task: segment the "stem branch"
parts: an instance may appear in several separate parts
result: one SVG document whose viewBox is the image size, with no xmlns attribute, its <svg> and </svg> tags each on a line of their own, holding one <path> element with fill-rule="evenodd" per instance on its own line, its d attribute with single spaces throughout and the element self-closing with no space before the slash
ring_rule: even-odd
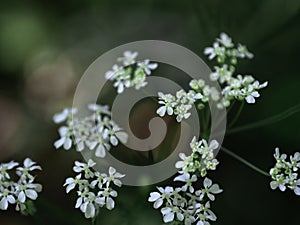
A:
<svg viewBox="0 0 300 225">
<path fill-rule="evenodd" d="M 228 149 L 224 147 L 221 147 L 221 149 L 223 152 L 236 159 L 247 166 L 259 173 L 265 176 L 271 176 L 268 173 L 257 167 L 251 163 L 244 159 Z"/>
</svg>

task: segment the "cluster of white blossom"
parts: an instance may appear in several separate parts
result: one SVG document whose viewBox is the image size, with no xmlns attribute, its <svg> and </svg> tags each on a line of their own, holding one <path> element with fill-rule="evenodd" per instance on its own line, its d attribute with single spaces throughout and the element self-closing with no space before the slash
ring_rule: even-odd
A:
<svg viewBox="0 0 300 225">
<path fill-rule="evenodd" d="M 31 173 L 36 170 L 41 170 L 41 167 L 34 162 L 30 158 L 26 158 L 23 163 L 23 166 L 19 166 L 19 163 L 12 161 L 8 163 L 1 163 L 0 166 L 0 210 L 7 210 L 10 203 L 12 205 L 16 204 L 15 209 L 25 215 L 34 214 L 35 210 L 32 200 L 36 200 L 38 196 L 38 192 L 41 192 L 42 188 L 42 185 L 38 183 L 35 183 L 35 177 Z M 16 177 L 18 177 L 18 181 L 14 181 L 12 177 L 12 170 L 15 170 Z"/>
<path fill-rule="evenodd" d="M 247 50 L 246 45 L 238 44 L 236 48 L 231 38 L 226 33 L 221 33 L 220 38 L 217 38 L 212 47 L 205 48 L 204 52 L 210 60 L 216 57 L 219 65 L 214 67 L 214 71 L 210 75 L 210 79 L 213 81 L 218 81 L 222 88 L 221 93 L 218 94 L 221 96 L 218 106 L 220 108 L 225 108 L 230 106 L 231 101 L 235 99 L 240 101 L 245 100 L 248 104 L 253 104 L 260 95 L 258 91 L 263 88 L 267 86 L 268 82 L 261 83 L 254 78 L 253 76 L 249 75 L 244 75 L 239 74 L 234 78 L 235 67 L 237 63 L 237 58 L 246 58 L 251 59 L 254 55 Z"/>
<path fill-rule="evenodd" d="M 166 223 L 173 222 L 177 222 L 177 224 L 192 225 L 190 224 L 203 225 L 209 225 L 211 221 L 215 221 L 217 218 L 210 208 L 210 202 L 215 200 L 215 194 L 218 194 L 222 192 L 218 184 L 213 184 L 212 180 L 206 177 L 207 170 L 215 170 L 218 162 L 214 157 L 213 151 L 218 147 L 218 142 L 214 140 L 208 145 L 206 140 L 203 139 L 199 141 L 194 137 L 190 145 L 192 150 L 192 154 L 188 156 L 180 152 L 180 158 L 183 160 L 176 163 L 176 168 L 179 168 L 179 175 L 174 178 L 174 181 L 178 181 L 184 185 L 177 187 L 168 186 L 164 188 L 162 187 L 157 187 L 158 191 L 150 193 L 149 202 L 153 202 L 155 209 L 161 208 L 161 213 L 163 217 L 163 221 Z M 195 187 L 199 177 L 204 177 L 203 185 L 200 189 L 196 190 Z"/>
<path fill-rule="evenodd" d="M 229 60 L 230 64 L 236 65 L 235 64 L 237 63 L 237 59 L 240 58 L 246 58 L 250 59 L 254 57 L 252 53 L 248 51 L 247 47 L 239 43 L 236 48 L 231 38 L 225 33 L 221 33 L 219 38 L 217 38 L 212 47 L 208 47 L 204 49 L 204 54 L 208 56 L 209 60 L 216 58 L 219 63 L 223 63 L 227 60 Z"/>
<path fill-rule="evenodd" d="M 73 169 L 77 174 L 74 178 L 72 177 L 67 178 L 64 185 L 67 193 L 76 188 L 78 197 L 74 208 L 79 208 L 84 214 L 86 218 L 93 218 L 97 217 L 100 208 L 104 207 L 111 210 L 115 207 L 114 197 L 117 197 L 117 192 L 111 187 L 114 185 L 120 187 L 123 185 L 120 179 L 124 177 L 125 175 L 119 173 L 113 167 L 109 167 L 109 171 L 108 174 L 98 172 L 94 172 L 92 168 L 97 164 L 91 159 L 87 163 L 83 163 L 76 160 Z"/>
<path fill-rule="evenodd" d="M 270 170 L 270 174 L 272 178 L 272 180 L 270 184 L 270 186 L 273 190 L 277 188 L 278 188 L 282 191 L 285 191 L 287 187 L 288 188 L 292 190 L 293 190 L 296 195 L 300 195 L 300 180 L 298 177 L 298 171 L 300 167 L 300 153 L 296 152 L 295 154 L 290 156 L 288 162 L 288 156 L 285 154 L 280 154 L 279 150 L 277 147 L 275 150 L 274 158 L 276 159 L 276 163 L 274 167 Z"/>
<path fill-rule="evenodd" d="M 123 57 L 118 58 L 118 61 L 122 63 L 121 67 L 117 64 L 113 65 L 112 70 L 106 71 L 105 78 L 114 82 L 113 86 L 117 88 L 117 93 L 122 93 L 125 88 L 129 88 L 134 86 L 137 90 L 147 85 L 146 76 L 151 75 L 152 71 L 158 67 L 158 64 L 150 62 L 151 61 L 147 59 L 142 61 L 136 61 L 136 57 L 139 56 L 137 52 L 126 51 L 123 53 Z"/>
<path fill-rule="evenodd" d="M 54 144 L 55 148 L 63 147 L 65 150 L 69 150 L 75 144 L 77 151 L 81 152 L 86 148 L 90 150 L 95 150 L 95 156 L 103 158 L 106 154 L 106 151 L 110 150 L 111 145 L 117 146 L 120 141 L 126 144 L 128 136 L 111 118 L 111 113 L 107 105 L 104 106 L 95 104 L 90 104 L 87 108 L 91 111 L 91 115 L 82 118 L 76 117 L 77 109 L 74 108 L 70 109 L 65 109 L 61 112 L 54 115 L 53 119 L 55 123 L 60 123 L 65 122 L 65 125 L 60 127 L 58 131 L 59 131 L 60 137 Z"/>
<path fill-rule="evenodd" d="M 181 90 L 176 93 L 176 97 L 171 94 L 164 94 L 161 92 L 158 93 L 159 99 L 158 103 L 162 105 L 162 106 L 157 109 L 156 113 L 162 117 L 167 113 L 169 115 L 176 115 L 176 121 L 181 123 L 182 119 L 187 119 L 191 114 L 189 111 L 196 100 L 202 99 L 203 96 L 199 93 L 195 93 L 195 91 L 191 90 L 188 92 L 183 91 L 185 90 Z"/>
</svg>

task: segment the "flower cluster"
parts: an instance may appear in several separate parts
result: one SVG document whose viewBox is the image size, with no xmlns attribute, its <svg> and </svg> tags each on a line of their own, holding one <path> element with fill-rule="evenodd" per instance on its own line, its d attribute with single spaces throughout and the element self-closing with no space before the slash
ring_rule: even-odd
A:
<svg viewBox="0 0 300 225">
<path fill-rule="evenodd" d="M 219 63 L 223 63 L 227 60 L 229 60 L 231 64 L 236 64 L 238 58 L 246 58 L 250 59 L 253 58 L 253 54 L 247 50 L 246 46 L 245 46 L 239 43 L 236 48 L 232 40 L 227 34 L 223 33 L 221 33 L 219 38 L 217 38 L 212 47 L 208 47 L 204 49 L 204 54 L 208 56 L 209 60 L 216 58 Z"/>
<path fill-rule="evenodd" d="M 203 96 L 199 93 L 194 92 L 196 91 L 191 90 L 188 92 L 183 91 L 185 90 L 181 90 L 176 93 L 176 97 L 171 94 L 164 94 L 161 92 L 158 93 L 159 99 L 158 103 L 162 105 L 157 109 L 156 113 L 162 117 L 167 113 L 169 115 L 176 115 L 176 119 L 178 123 L 182 121 L 182 119 L 186 119 L 191 115 L 190 110 L 195 101 L 202 99 Z"/>
<path fill-rule="evenodd" d="M 11 205 L 16 204 L 15 209 L 25 215 L 34 214 L 35 212 L 35 208 L 32 200 L 36 200 L 38 196 L 38 192 L 41 192 L 42 188 L 42 184 L 35 183 L 35 177 L 31 173 L 36 170 L 41 170 L 41 167 L 34 162 L 30 158 L 26 158 L 23 163 L 23 166 L 19 166 L 19 163 L 12 161 L 8 163 L 4 163 L 0 164 L 0 210 L 7 210 L 10 203 Z M 13 181 L 11 172 L 15 169 L 15 173 L 19 180 Z"/>
<path fill-rule="evenodd" d="M 219 162 L 214 156 L 214 150 L 216 150 L 219 146 L 218 142 L 215 140 L 213 140 L 208 144 L 206 140 L 204 139 L 197 141 L 195 136 L 191 141 L 190 146 L 192 151 L 191 155 L 187 156 L 183 153 L 178 154 L 181 160 L 182 161 L 178 161 L 175 165 L 177 169 L 180 169 L 179 173 L 194 173 L 198 176 L 204 177 L 207 175 L 207 171 L 210 170 L 215 170 L 217 165 L 219 164 Z"/>
<path fill-rule="evenodd" d="M 230 106 L 231 101 L 235 99 L 240 101 L 245 100 L 248 104 L 253 104 L 260 95 L 258 91 L 263 88 L 267 86 L 268 82 L 261 83 L 252 76 L 248 75 L 242 76 L 244 75 L 238 74 L 235 78 L 234 73 L 238 58 L 246 58 L 250 59 L 253 58 L 253 54 L 249 52 L 245 46 L 239 43 L 236 48 L 231 39 L 226 33 L 221 33 L 220 38 L 217 38 L 215 42 L 212 47 L 205 48 L 204 52 L 210 60 L 216 57 L 219 65 L 214 67 L 214 71 L 210 75 L 210 79 L 213 81 L 218 81 L 222 88 L 220 95 L 222 96 L 217 106 L 220 108 L 225 108 Z"/>
<path fill-rule="evenodd" d="M 123 57 L 118 58 L 118 61 L 122 63 L 121 67 L 117 64 L 113 65 L 112 70 L 106 71 L 105 78 L 114 82 L 113 86 L 117 88 L 117 93 L 122 93 L 125 88 L 135 87 L 137 90 L 147 85 L 146 76 L 151 75 L 152 71 L 158 67 L 158 64 L 150 62 L 151 61 L 147 59 L 142 61 L 136 61 L 136 57 L 139 56 L 137 52 L 126 51 L 123 53 Z"/>
<path fill-rule="evenodd" d="M 292 157 L 292 154 L 289 158 L 289 162 L 288 160 L 288 156 L 285 154 L 280 154 L 279 150 L 277 147 L 275 150 L 274 158 L 276 159 L 276 163 L 274 167 L 270 170 L 270 174 L 272 178 L 272 180 L 270 184 L 270 186 L 273 190 L 277 188 L 278 188 L 282 191 L 285 191 L 287 187 L 288 188 L 292 190 L 293 190 L 296 195 L 300 195 L 300 180 L 298 177 L 298 170 L 300 167 L 300 153 L 296 152 Z"/>
<path fill-rule="evenodd" d="M 128 137 L 126 133 L 111 119 L 111 113 L 108 106 L 104 106 L 95 104 L 91 104 L 87 106 L 92 115 L 81 118 L 76 117 L 77 109 L 65 109 L 61 112 L 54 115 L 53 119 L 55 123 L 60 123 L 65 122 L 66 124 L 60 127 L 59 130 L 60 137 L 54 144 L 55 148 L 63 147 L 65 150 L 69 150 L 75 144 L 77 151 L 81 152 L 86 148 L 90 150 L 95 150 L 95 156 L 100 157 L 105 157 L 106 151 L 110 150 L 111 146 L 116 146 L 119 144 L 119 140 L 124 143 L 126 142 Z"/>
<path fill-rule="evenodd" d="M 153 207 L 156 209 L 161 208 L 161 213 L 163 217 L 163 221 L 167 223 L 175 221 L 179 224 L 192 225 L 190 224 L 203 225 L 209 225 L 211 221 L 215 221 L 217 218 L 210 207 L 210 203 L 215 200 L 215 194 L 218 194 L 222 192 L 218 184 L 213 184 L 212 180 L 206 177 L 206 170 L 210 170 L 215 169 L 218 163 L 213 156 L 213 150 L 218 147 L 218 143 L 214 140 L 208 145 L 206 140 L 196 141 L 195 137 L 190 144 L 193 153 L 189 156 L 185 156 L 182 152 L 179 157 L 183 160 L 176 163 L 176 167 L 179 168 L 179 175 L 174 178 L 174 180 L 184 184 L 178 187 L 167 186 L 166 188 L 161 187 L 157 187 L 157 192 L 150 193 L 149 202 L 154 202 Z M 203 185 L 200 189 L 196 190 L 195 185 L 199 177 L 205 177 L 203 181 Z"/>
<path fill-rule="evenodd" d="M 108 174 L 98 172 L 94 172 L 92 168 L 97 164 L 91 159 L 87 163 L 83 163 L 76 160 L 73 169 L 77 174 L 74 178 L 72 177 L 67 178 L 64 185 L 67 193 L 76 188 L 78 197 L 74 208 L 79 208 L 84 214 L 86 218 L 95 218 L 98 214 L 100 208 L 104 207 L 111 210 L 115 207 L 114 197 L 117 197 L 117 192 L 111 187 L 114 185 L 120 187 L 123 185 L 120 179 L 124 177 L 125 175 L 119 173 L 113 167 L 109 167 L 109 171 Z"/>
</svg>

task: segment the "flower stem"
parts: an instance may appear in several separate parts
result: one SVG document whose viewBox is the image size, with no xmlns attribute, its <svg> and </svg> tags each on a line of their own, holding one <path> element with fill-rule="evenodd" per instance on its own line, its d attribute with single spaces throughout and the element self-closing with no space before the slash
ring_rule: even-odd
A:
<svg viewBox="0 0 300 225">
<path fill-rule="evenodd" d="M 285 111 L 278 114 L 265 119 L 261 120 L 260 121 L 248 124 L 238 127 L 231 129 L 230 129 L 225 133 L 227 134 L 231 134 L 235 133 L 252 129 L 275 123 L 285 119 L 300 111 L 300 104 L 298 104 L 294 106 Z"/>
<path fill-rule="evenodd" d="M 221 150 L 225 153 L 241 162 L 242 163 L 249 167 L 255 171 L 265 176 L 271 176 L 268 173 L 257 167 L 251 163 L 244 159 L 228 149 L 224 147 L 221 147 Z"/>
<path fill-rule="evenodd" d="M 239 117 L 244 107 L 245 101 L 241 101 L 243 102 L 241 103 L 236 115 L 233 119 L 228 126 L 228 128 L 230 128 L 235 124 Z"/>
</svg>

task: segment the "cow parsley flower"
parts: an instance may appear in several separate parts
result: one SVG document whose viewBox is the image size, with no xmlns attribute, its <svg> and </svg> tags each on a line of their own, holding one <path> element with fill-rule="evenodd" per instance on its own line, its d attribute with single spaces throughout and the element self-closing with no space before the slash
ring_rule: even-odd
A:
<svg viewBox="0 0 300 225">
<path fill-rule="evenodd" d="M 106 105 L 89 104 L 88 109 L 90 110 L 91 114 L 82 118 L 76 117 L 78 116 L 67 117 L 66 124 L 62 126 L 58 129 L 60 138 L 53 143 L 56 149 L 62 147 L 66 150 L 70 150 L 73 145 L 80 152 L 86 149 L 93 150 L 95 151 L 95 156 L 103 158 L 106 154 L 106 152 L 110 150 L 112 146 L 117 146 L 119 142 L 126 143 L 129 136 L 111 119 L 111 113 L 108 106 Z M 78 111 L 73 109 L 68 111 Z"/>
<path fill-rule="evenodd" d="M 119 94 L 124 92 L 125 88 L 135 87 L 137 90 L 147 85 L 146 76 L 151 75 L 153 70 L 157 69 L 158 65 L 157 63 L 153 63 L 148 59 L 143 60 L 141 61 L 137 61 L 136 58 L 138 56 L 138 52 L 125 51 L 123 54 L 123 57 L 120 57 L 116 60 L 122 63 L 123 66 L 115 65 L 111 68 L 113 69 L 106 72 L 105 77 L 106 79 L 114 82 L 113 86 L 117 88 L 117 93 Z"/>
<path fill-rule="evenodd" d="M 12 161 L 8 163 L 1 163 L 0 166 L 1 175 L 0 178 L 0 210 L 8 210 L 9 204 L 16 205 L 15 209 L 25 215 L 29 214 L 33 214 L 35 211 L 34 205 L 31 200 L 35 200 L 38 198 L 38 194 L 42 189 L 42 185 L 34 182 L 36 177 L 31 173 L 36 170 L 41 170 L 41 167 L 29 158 L 26 158 L 23 163 L 23 166 L 16 167 L 19 165 L 17 162 Z M 16 174 L 19 179 L 16 181 L 11 179 L 11 173 L 14 168 Z"/>
<path fill-rule="evenodd" d="M 91 159 L 86 163 L 75 161 L 73 169 L 77 174 L 74 178 L 72 177 L 67 178 L 63 186 L 67 187 L 66 188 L 66 193 L 68 193 L 76 188 L 77 188 L 77 195 L 78 197 L 76 201 L 75 208 L 79 208 L 86 218 L 93 218 L 97 216 L 99 212 L 99 208 L 105 207 L 111 211 L 115 206 L 115 202 L 113 198 L 117 197 L 117 191 L 113 189 L 113 185 L 120 187 L 123 185 L 120 179 L 126 176 L 116 171 L 113 167 L 109 167 L 109 173 L 107 174 L 93 171 L 92 166 L 93 167 L 97 164 Z"/>
<path fill-rule="evenodd" d="M 138 56 L 138 52 L 125 51 L 123 54 L 123 57 L 120 57 L 117 59 L 120 63 L 121 61 L 124 66 L 128 66 L 134 64 L 136 61 L 136 57 Z"/>
<path fill-rule="evenodd" d="M 188 91 L 190 92 L 185 92 L 184 90 L 180 90 L 176 92 L 176 97 L 171 94 L 163 94 L 162 92 L 158 92 L 158 95 L 159 99 L 158 103 L 162 105 L 158 108 L 156 112 L 159 116 L 163 117 L 166 113 L 169 115 L 173 115 L 173 113 L 176 117 L 177 122 L 181 122 L 183 119 L 187 119 L 190 117 L 191 113 L 189 112 L 195 102 L 203 97 L 201 93 L 197 93 L 193 90 Z"/>
<path fill-rule="evenodd" d="M 290 156 L 288 161 L 288 156 L 285 154 L 280 154 L 279 149 L 280 148 L 276 148 L 275 151 L 274 158 L 276 159 L 276 163 L 274 167 L 270 169 L 270 173 L 272 180 L 270 183 L 270 187 L 274 190 L 274 189 L 278 188 L 282 191 L 284 191 L 288 188 L 292 190 L 293 190 L 296 195 L 300 195 L 300 179 L 298 178 L 298 174 L 297 172 L 300 167 L 300 153 L 296 152 L 295 154 Z"/>
<path fill-rule="evenodd" d="M 153 203 L 153 207 L 156 209 L 160 209 L 164 223 L 174 222 L 176 224 L 192 224 L 209 225 L 209 221 L 215 221 L 217 218 L 210 208 L 210 201 L 215 201 L 215 195 L 222 192 L 218 184 L 213 184 L 209 178 L 205 177 L 203 181 L 203 187 L 199 189 L 195 189 L 198 179 L 205 176 L 201 171 L 201 161 L 213 156 L 213 151 L 218 147 L 218 143 L 214 140 L 209 143 L 205 140 L 196 141 L 194 137 L 190 145 L 192 151 L 191 155 L 187 156 L 183 153 L 179 155 L 182 160 L 176 163 L 176 168 L 180 169 L 175 179 L 173 180 L 184 184 L 176 188 L 171 186 L 161 187 L 157 187 L 157 191 L 151 192 L 148 201 Z"/>
</svg>

